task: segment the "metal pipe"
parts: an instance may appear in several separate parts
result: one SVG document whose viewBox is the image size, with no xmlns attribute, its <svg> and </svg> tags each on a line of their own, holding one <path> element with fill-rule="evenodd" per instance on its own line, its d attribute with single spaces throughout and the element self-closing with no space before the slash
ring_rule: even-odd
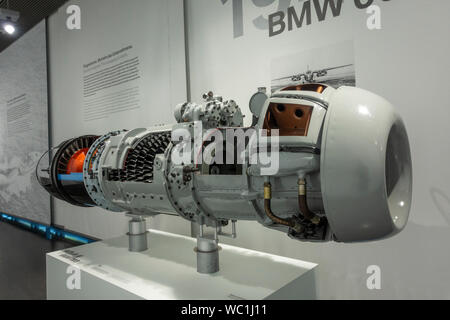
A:
<svg viewBox="0 0 450 320">
<path fill-rule="evenodd" d="M 318 225 L 320 222 L 320 217 L 310 210 L 307 203 L 307 201 L 306 180 L 302 178 L 298 180 L 299 189 L 298 196 L 298 200 L 299 208 L 303 216 L 314 224 Z"/>
<path fill-rule="evenodd" d="M 199 223 L 199 227 L 198 234 L 199 237 L 203 237 L 204 236 L 203 231 L 203 224 L 201 223 Z"/>
<path fill-rule="evenodd" d="M 272 212 L 271 207 L 272 191 L 270 182 L 265 182 L 264 185 L 264 202 L 265 212 L 268 217 L 275 223 L 281 225 L 287 226 L 293 229 L 297 232 L 301 232 L 302 230 L 302 226 L 293 219 L 294 218 L 288 219 L 284 219 L 277 216 Z"/>
</svg>

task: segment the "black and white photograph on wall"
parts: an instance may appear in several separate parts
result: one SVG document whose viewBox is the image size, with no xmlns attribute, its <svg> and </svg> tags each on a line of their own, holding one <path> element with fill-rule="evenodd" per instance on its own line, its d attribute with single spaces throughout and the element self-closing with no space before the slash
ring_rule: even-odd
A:
<svg viewBox="0 0 450 320">
<path fill-rule="evenodd" d="M 289 55 L 289 56 L 278 57 L 273 60 L 271 64 L 271 82 L 272 92 L 291 86 L 308 83 L 321 83 L 336 88 L 343 86 L 356 86 L 356 81 L 354 51 L 354 45 L 352 40 L 343 42 L 324 47 L 312 49 Z"/>
</svg>

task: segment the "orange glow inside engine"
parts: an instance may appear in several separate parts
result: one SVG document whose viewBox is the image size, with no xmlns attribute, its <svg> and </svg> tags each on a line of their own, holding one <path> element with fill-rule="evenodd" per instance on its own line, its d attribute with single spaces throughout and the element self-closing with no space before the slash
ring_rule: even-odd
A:
<svg viewBox="0 0 450 320">
<path fill-rule="evenodd" d="M 71 157 L 68 163 L 67 168 L 67 174 L 76 173 L 82 173 L 83 171 L 83 167 L 86 156 L 89 151 L 89 148 L 85 148 L 78 151 Z"/>
</svg>

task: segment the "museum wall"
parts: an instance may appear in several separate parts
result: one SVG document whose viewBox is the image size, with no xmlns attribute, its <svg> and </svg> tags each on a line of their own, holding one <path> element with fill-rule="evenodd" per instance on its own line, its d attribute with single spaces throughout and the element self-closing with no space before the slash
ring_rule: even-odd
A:
<svg viewBox="0 0 450 320">
<path fill-rule="evenodd" d="M 46 32 L 46 23 L 42 21 L 0 54 L 0 208 L 1 212 L 49 225 L 51 221 L 50 198 L 48 194 L 38 183 L 35 172 L 37 164 L 43 153 L 48 150 L 48 128 L 47 75 Z"/>
<path fill-rule="evenodd" d="M 239 20 L 239 10 L 235 9 L 235 27 L 239 34 L 239 22 L 243 21 L 243 35 L 235 38 L 234 33 L 232 4 L 238 7 L 239 1 L 188 0 L 190 84 L 193 100 L 199 101 L 203 92 L 210 90 L 227 98 L 234 98 L 246 112 L 249 121 L 248 101 L 259 86 L 270 87 L 276 78 L 303 72 L 310 63 L 310 68 L 333 67 L 354 60 L 356 85 L 385 97 L 394 104 L 406 123 L 411 144 L 414 169 L 414 194 L 409 224 L 404 231 L 394 238 L 373 243 L 353 244 L 310 244 L 293 241 L 284 234 L 269 230 L 251 222 L 238 222 L 238 239 L 223 241 L 235 245 L 319 263 L 316 279 L 318 297 L 323 299 L 348 298 L 392 299 L 425 298 L 450 298 L 450 255 L 447 247 L 450 242 L 450 169 L 447 163 L 450 153 L 448 122 L 450 118 L 448 79 L 450 45 L 447 33 L 450 7 L 449 1 L 399 0 L 373 2 L 381 8 L 381 30 L 368 30 L 367 25 L 368 15 L 365 10 L 356 9 L 354 1 L 344 1 L 340 16 L 334 17 L 329 10 L 326 18 L 319 23 L 312 5 L 312 23 L 288 32 L 288 25 L 283 33 L 269 38 L 269 30 L 259 29 L 262 19 L 277 11 L 279 5 L 293 4 L 300 18 L 303 1 L 243 1 L 243 19 Z M 365 284 L 369 276 L 366 272 L 370 265 L 380 266 L 382 274 L 382 289 L 370 291 Z M 353 58 L 346 50 L 348 40 L 353 42 Z M 319 56 L 330 57 L 330 63 L 321 65 Z M 336 60 L 332 56 L 336 53 L 342 57 Z M 291 74 L 285 69 L 292 65 Z"/>
<path fill-rule="evenodd" d="M 319 267 L 316 275 L 317 297 L 322 299 L 351 298 L 374 299 L 450 298 L 449 278 L 450 258 L 447 247 L 450 240 L 450 169 L 446 164 L 450 151 L 447 127 L 450 118 L 448 80 L 450 45 L 446 33 L 435 30 L 446 30 L 450 5 L 449 1 L 402 0 L 374 1 L 381 9 L 381 30 L 369 30 L 367 26 L 369 15 L 365 10 L 355 8 L 355 1 L 344 1 L 339 15 L 334 18 L 330 9 L 322 21 L 317 18 L 315 1 L 311 1 L 312 23 L 298 28 L 293 22 L 291 31 L 286 20 L 285 32 L 270 37 L 266 19 L 268 15 L 293 5 L 299 17 L 304 1 L 278 0 L 187 0 L 189 76 L 187 84 L 193 101 L 201 102 L 202 93 L 209 90 L 238 102 L 246 115 L 246 125 L 250 124 L 251 115 L 248 109 L 248 101 L 257 88 L 282 85 L 277 79 L 314 69 L 335 68 L 330 73 L 344 83 L 370 90 L 386 98 L 394 104 L 406 123 L 413 155 L 414 173 L 414 194 L 410 220 L 406 229 L 394 238 L 376 242 L 357 244 L 326 243 L 322 244 L 301 243 L 290 239 L 284 234 L 267 229 L 254 222 L 238 222 L 238 239 L 221 239 L 225 243 L 318 263 Z M 182 1 L 149 1 L 86 0 L 69 2 L 82 4 L 82 30 L 67 30 L 65 7 L 49 19 L 49 31 L 52 139 L 54 145 L 67 138 L 86 133 L 101 134 L 110 130 L 173 123 L 173 106 L 186 99 Z M 133 80 L 136 88 L 129 95 L 137 94 L 138 104 L 113 114 L 96 114 L 90 107 L 98 101 L 92 99 L 92 74 L 100 70 L 98 62 L 122 63 L 118 56 L 126 61 L 138 57 L 140 77 Z M 55 222 L 69 229 L 101 238 L 109 238 L 126 232 L 128 219 L 122 214 L 107 213 L 99 209 L 79 209 L 55 200 Z M 150 227 L 187 235 L 190 231 L 189 224 L 181 219 L 170 217 L 150 219 Z M 369 290 L 367 286 L 367 267 L 380 266 L 382 278 L 381 290 Z"/>
<path fill-rule="evenodd" d="M 181 0 L 152 0 L 123 1 L 117 0 L 83 0 L 69 2 L 49 19 L 49 56 L 50 74 L 51 138 L 54 146 L 69 138 L 87 134 L 101 135 L 114 130 L 131 129 L 171 123 L 173 118 L 173 107 L 178 103 L 186 100 L 186 88 L 184 40 L 183 4 Z M 124 234 L 128 227 L 128 219 L 122 214 L 115 214 L 95 208 L 85 209 L 74 207 L 59 200 L 54 200 L 54 223 L 67 229 L 99 238 L 107 238 Z M 71 16 L 66 10 L 72 5 L 78 5 L 81 10 L 81 29 L 68 29 L 67 23 Z"/>
</svg>

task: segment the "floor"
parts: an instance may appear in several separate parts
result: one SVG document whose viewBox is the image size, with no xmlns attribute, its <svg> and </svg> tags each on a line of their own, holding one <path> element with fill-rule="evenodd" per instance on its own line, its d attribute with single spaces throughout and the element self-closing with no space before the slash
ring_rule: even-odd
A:
<svg viewBox="0 0 450 320">
<path fill-rule="evenodd" d="M 6 223 L 0 221 L 0 300 L 46 300 L 46 265 L 45 254 L 74 246 L 72 244 L 60 241 L 50 241 L 39 235 Z"/>
</svg>

